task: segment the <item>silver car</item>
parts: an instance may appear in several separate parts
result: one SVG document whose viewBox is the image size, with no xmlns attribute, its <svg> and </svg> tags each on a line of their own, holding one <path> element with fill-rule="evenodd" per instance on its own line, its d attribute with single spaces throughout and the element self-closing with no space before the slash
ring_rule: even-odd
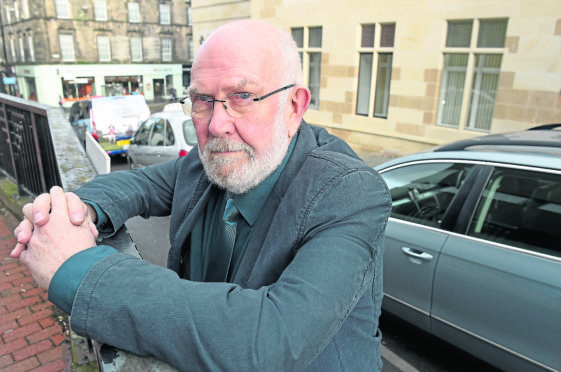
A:
<svg viewBox="0 0 561 372">
<path fill-rule="evenodd" d="M 538 127 L 515 133 L 484 136 L 447 145 L 432 151 L 396 159 L 377 167 L 388 185 L 392 196 L 393 206 L 385 237 L 383 310 L 400 318 L 506 371 L 561 371 L 561 129 L 561 124 Z"/>
<path fill-rule="evenodd" d="M 141 124 L 131 140 L 131 142 L 128 152 L 128 161 L 131 169 L 148 166 L 187 155 L 197 143 L 197 139 L 191 118 L 185 114 L 179 104 L 170 104 L 165 107 L 163 112 L 152 114 L 146 121 Z"/>
</svg>

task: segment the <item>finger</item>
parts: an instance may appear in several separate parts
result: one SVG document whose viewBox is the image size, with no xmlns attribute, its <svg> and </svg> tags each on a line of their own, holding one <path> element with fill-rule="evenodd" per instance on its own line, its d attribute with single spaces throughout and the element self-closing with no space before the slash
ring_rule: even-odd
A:
<svg viewBox="0 0 561 372">
<path fill-rule="evenodd" d="M 68 208 L 66 195 L 62 188 L 57 186 L 53 186 L 50 191 L 51 205 L 51 214 L 64 217 L 68 217 Z"/>
<path fill-rule="evenodd" d="M 89 225 L 91 233 L 92 233 L 95 239 L 97 239 L 99 234 L 97 229 L 95 225 L 92 221 L 89 221 Z"/>
<path fill-rule="evenodd" d="M 16 228 L 14 231 L 14 235 L 16 238 L 18 243 L 24 244 L 24 245 L 28 243 L 31 237 L 33 230 L 34 227 L 31 221 L 27 219 L 23 219 L 20 223 Z"/>
<path fill-rule="evenodd" d="M 85 220 L 87 216 L 87 208 L 85 205 L 77 195 L 73 193 L 66 193 L 67 202 L 68 208 L 68 212 L 71 222 L 75 225 L 81 225 Z"/>
<path fill-rule="evenodd" d="M 25 244 L 17 243 L 15 247 L 10 254 L 11 257 L 15 258 L 19 258 L 22 252 L 26 249 L 26 245 Z"/>
<path fill-rule="evenodd" d="M 43 225 L 48 222 L 49 216 L 49 212 L 51 208 L 51 199 L 50 194 L 45 193 L 38 196 L 34 201 L 32 207 L 32 215 L 30 219 L 33 223 L 39 225 L 39 226 Z"/>
<path fill-rule="evenodd" d="M 22 210 L 24 217 L 25 218 L 31 221 L 32 221 L 33 217 L 33 205 L 32 203 L 28 203 L 23 206 Z"/>
</svg>

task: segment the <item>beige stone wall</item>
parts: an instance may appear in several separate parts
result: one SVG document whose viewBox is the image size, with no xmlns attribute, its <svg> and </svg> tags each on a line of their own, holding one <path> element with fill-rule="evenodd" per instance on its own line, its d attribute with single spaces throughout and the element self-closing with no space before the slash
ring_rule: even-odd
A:
<svg viewBox="0 0 561 372">
<path fill-rule="evenodd" d="M 561 2 L 557 0 L 526 1 L 522 0 L 452 0 L 444 2 L 437 0 L 377 0 L 323 1 L 252 0 L 251 18 L 261 18 L 289 29 L 293 27 L 323 26 L 322 82 L 320 96 L 320 110 L 309 110 L 305 117 L 309 122 L 321 125 L 346 138 L 357 148 L 390 153 L 408 153 L 446 142 L 478 135 L 483 132 L 459 128 L 437 127 L 436 121 L 447 19 L 508 18 L 507 38 L 505 48 L 499 50 L 503 55 L 496 107 L 490 133 L 528 128 L 535 123 L 561 122 Z M 396 29 L 389 110 L 387 119 L 355 115 L 361 29 L 361 23 L 396 23 Z"/>
<path fill-rule="evenodd" d="M 196 52 L 200 46 L 202 41 L 204 41 L 213 30 L 224 24 L 234 20 L 250 18 L 250 0 L 192 0 L 191 2 L 193 29 L 194 51 Z"/>
</svg>

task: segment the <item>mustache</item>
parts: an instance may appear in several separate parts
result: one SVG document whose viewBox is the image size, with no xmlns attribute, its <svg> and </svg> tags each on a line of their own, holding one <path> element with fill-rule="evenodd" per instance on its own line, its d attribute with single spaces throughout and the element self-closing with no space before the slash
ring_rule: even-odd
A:
<svg viewBox="0 0 561 372">
<path fill-rule="evenodd" d="M 246 144 L 242 143 L 235 142 L 231 142 L 227 140 L 218 138 L 215 138 L 208 141 L 205 145 L 203 151 L 208 152 L 218 152 L 239 151 L 243 151 L 247 153 L 251 156 L 253 156 L 253 148 Z"/>
</svg>

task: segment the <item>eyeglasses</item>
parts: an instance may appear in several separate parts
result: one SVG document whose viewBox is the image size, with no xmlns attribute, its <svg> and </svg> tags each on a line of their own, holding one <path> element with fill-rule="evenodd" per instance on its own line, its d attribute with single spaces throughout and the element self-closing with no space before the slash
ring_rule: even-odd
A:
<svg viewBox="0 0 561 372">
<path fill-rule="evenodd" d="M 183 98 L 179 101 L 182 105 L 184 112 L 188 115 L 197 120 L 209 120 L 212 116 L 215 102 L 219 102 L 223 104 L 225 110 L 233 117 L 239 118 L 251 113 L 255 106 L 254 102 L 259 102 L 270 96 L 295 86 L 297 84 L 290 84 L 264 95 L 260 97 L 254 97 L 254 94 L 245 92 L 237 93 L 233 93 L 226 96 L 224 100 L 215 99 L 214 97 L 200 94 L 192 94 Z"/>
</svg>

